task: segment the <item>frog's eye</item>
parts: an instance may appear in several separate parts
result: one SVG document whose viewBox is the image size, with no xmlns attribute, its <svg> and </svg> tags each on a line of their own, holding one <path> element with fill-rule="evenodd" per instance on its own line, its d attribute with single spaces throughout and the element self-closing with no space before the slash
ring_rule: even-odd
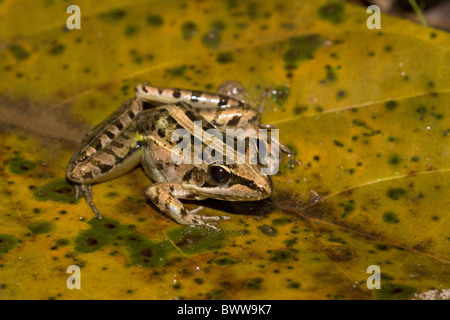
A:
<svg viewBox="0 0 450 320">
<path fill-rule="evenodd" d="M 229 168 L 223 165 L 211 165 L 209 168 L 209 174 L 216 182 L 220 184 L 224 184 L 230 180 L 231 174 Z"/>
</svg>

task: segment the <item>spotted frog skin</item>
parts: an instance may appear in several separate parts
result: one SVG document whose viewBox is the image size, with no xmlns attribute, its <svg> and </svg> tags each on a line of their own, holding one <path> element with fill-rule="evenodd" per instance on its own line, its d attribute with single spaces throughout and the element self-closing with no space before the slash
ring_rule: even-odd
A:
<svg viewBox="0 0 450 320">
<path fill-rule="evenodd" d="M 171 158 L 173 149 L 177 143 L 171 139 L 173 132 L 178 129 L 185 129 L 195 140 L 199 132 L 194 130 L 194 122 L 201 121 L 203 135 L 207 129 L 215 128 L 223 131 L 228 128 L 260 128 L 260 112 L 242 101 L 229 96 L 213 93 L 170 88 L 157 88 L 144 83 L 135 87 L 136 98 L 127 101 L 115 112 L 88 134 L 83 141 L 81 147 L 69 162 L 66 171 L 67 178 L 75 183 L 77 198 L 81 193 L 98 218 L 103 217 L 92 201 L 91 184 L 113 179 L 131 170 L 141 163 L 146 173 L 154 182 L 145 193 L 158 208 L 179 223 L 185 225 L 202 225 L 215 228 L 215 221 L 230 218 L 226 216 L 206 216 L 197 214 L 203 207 L 190 210 L 185 209 L 179 199 L 202 200 L 208 198 L 230 201 L 250 201 L 263 199 L 271 196 L 272 186 L 269 177 L 261 173 L 261 164 L 239 164 L 213 163 L 207 164 L 204 160 L 199 164 L 176 164 Z M 280 144 L 281 150 L 289 154 L 291 150 Z M 202 140 L 202 151 L 207 146 Z"/>
</svg>

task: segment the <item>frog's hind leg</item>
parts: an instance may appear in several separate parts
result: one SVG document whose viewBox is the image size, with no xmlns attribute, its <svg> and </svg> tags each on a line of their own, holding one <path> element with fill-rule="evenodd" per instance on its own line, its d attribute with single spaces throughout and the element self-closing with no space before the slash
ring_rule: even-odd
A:
<svg viewBox="0 0 450 320">
<path fill-rule="evenodd" d="M 135 125 L 133 124 L 123 130 L 100 149 L 85 156 L 81 154 L 73 158 L 66 169 L 66 177 L 75 184 L 77 196 L 83 195 L 89 205 L 95 213 L 97 218 L 103 217 L 100 212 L 93 203 L 91 185 L 95 183 L 113 179 L 131 170 L 140 163 L 140 142 L 137 138 Z M 93 147 L 88 146 L 88 150 Z"/>
<path fill-rule="evenodd" d="M 81 193 L 83 195 L 86 200 L 87 204 L 89 205 L 96 215 L 97 219 L 102 219 L 103 217 L 99 210 L 96 207 L 93 202 L 92 198 L 92 194 L 91 185 L 89 184 L 75 184 L 76 194 L 76 198 L 78 199 Z"/>
<path fill-rule="evenodd" d="M 135 88 L 135 93 L 138 100 L 145 102 L 155 103 L 161 105 L 170 104 L 174 104 L 182 101 L 190 104 L 196 108 L 207 109 L 212 108 L 214 109 L 219 108 L 223 109 L 232 107 L 249 108 L 251 107 L 243 101 L 234 98 L 229 96 L 217 93 L 202 91 L 173 88 L 154 87 L 146 83 L 140 83 Z"/>
</svg>

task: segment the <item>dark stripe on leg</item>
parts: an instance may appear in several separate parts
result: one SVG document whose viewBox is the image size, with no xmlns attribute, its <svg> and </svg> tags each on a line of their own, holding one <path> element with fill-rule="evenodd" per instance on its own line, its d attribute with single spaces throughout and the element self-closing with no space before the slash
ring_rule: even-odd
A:
<svg viewBox="0 0 450 320">
<path fill-rule="evenodd" d="M 104 132 L 107 137 L 112 140 L 115 138 L 115 134 L 109 131 L 106 131 Z"/>
<path fill-rule="evenodd" d="M 191 101 L 194 102 L 198 102 L 200 97 L 202 96 L 202 92 L 198 91 L 192 91 L 191 94 Z"/>
</svg>

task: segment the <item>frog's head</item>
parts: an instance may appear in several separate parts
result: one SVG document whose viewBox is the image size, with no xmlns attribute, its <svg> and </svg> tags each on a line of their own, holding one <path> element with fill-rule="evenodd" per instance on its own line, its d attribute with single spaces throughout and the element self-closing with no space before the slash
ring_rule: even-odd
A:
<svg viewBox="0 0 450 320">
<path fill-rule="evenodd" d="M 272 191 L 272 187 L 271 182 L 267 175 L 261 174 L 261 166 L 247 164 L 243 165 L 227 164 L 211 164 L 206 166 L 201 166 L 195 167 L 186 173 L 183 179 L 183 188 L 195 194 L 215 199 L 231 201 L 247 201 L 260 200 L 269 197 Z"/>
</svg>

